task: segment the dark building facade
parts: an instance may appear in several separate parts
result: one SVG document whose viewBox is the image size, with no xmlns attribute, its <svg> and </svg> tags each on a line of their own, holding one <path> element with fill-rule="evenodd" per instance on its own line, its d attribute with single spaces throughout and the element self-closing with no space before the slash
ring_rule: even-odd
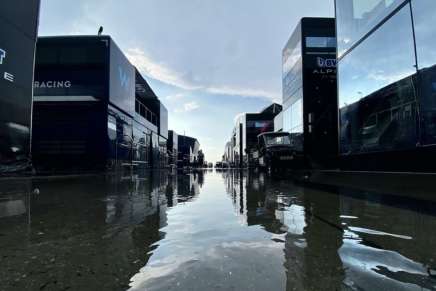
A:
<svg viewBox="0 0 436 291">
<path fill-rule="evenodd" d="M 436 44 L 436 29 L 434 25 L 434 17 L 436 9 L 436 2 L 431 0 L 396 0 L 392 1 L 336 0 L 337 35 L 338 41 L 338 85 L 340 142 L 339 146 L 341 165 L 344 169 L 403 171 L 434 171 L 436 167 L 433 162 L 436 157 L 436 54 L 434 48 Z"/>
<path fill-rule="evenodd" d="M 251 163 L 252 153 L 256 148 L 257 144 L 257 136 L 262 133 L 274 131 L 274 119 L 282 110 L 282 106 L 278 104 L 274 103 L 258 113 L 245 113 L 239 116 L 236 121 L 235 126 L 232 133 L 232 137 L 230 141 L 233 153 L 229 154 L 231 166 L 238 167 L 249 167 Z"/>
<path fill-rule="evenodd" d="M 171 165 L 177 165 L 178 155 L 178 135 L 175 131 L 171 130 L 169 130 L 168 133 L 167 147 L 168 155 L 168 164 Z"/>
<path fill-rule="evenodd" d="M 75 36 L 73 37 L 46 37 L 38 39 L 35 73 L 34 92 L 33 135 L 32 139 L 34 164 L 37 169 L 45 170 L 68 169 L 108 169 L 124 166 L 151 167 L 160 167 L 159 131 L 160 123 L 165 124 L 161 119 L 168 118 L 155 109 L 148 107 L 148 102 L 161 104 L 151 89 L 109 36 Z"/>
<path fill-rule="evenodd" d="M 157 127 L 157 131 L 151 133 L 152 153 L 150 162 L 153 167 L 167 167 L 169 158 L 167 150 L 168 128 L 168 112 L 165 106 L 161 102 L 146 81 L 137 70 L 136 72 L 136 99 L 135 104 L 136 118 L 142 119 L 141 117 L 146 119 Z"/>
<path fill-rule="evenodd" d="M 292 134 L 294 146 L 306 156 L 310 166 L 325 167 L 331 166 L 337 155 L 337 99 L 336 76 L 336 53 L 335 20 L 331 18 L 302 18 L 287 43 L 283 51 L 283 98 L 282 127 L 278 126 L 275 130 L 281 130 Z"/>
<path fill-rule="evenodd" d="M 198 160 L 198 155 L 200 148 L 200 144 L 196 138 L 191 137 L 183 135 L 178 135 L 178 165 L 179 167 L 188 166 L 194 166 L 197 164 Z"/>
<path fill-rule="evenodd" d="M 30 167 L 30 138 L 31 130 L 32 92 L 35 46 L 37 34 L 38 19 L 40 0 L 7 0 L 1 2 L 0 15 L 0 173 L 17 171 Z"/>
</svg>

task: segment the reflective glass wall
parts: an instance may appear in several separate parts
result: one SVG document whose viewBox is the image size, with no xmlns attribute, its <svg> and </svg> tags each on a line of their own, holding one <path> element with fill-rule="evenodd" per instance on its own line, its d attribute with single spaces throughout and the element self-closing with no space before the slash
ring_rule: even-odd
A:
<svg viewBox="0 0 436 291">
<path fill-rule="evenodd" d="M 283 126 L 283 130 L 290 133 L 303 133 L 303 107 L 302 90 L 300 90 L 301 92 L 301 97 L 296 100 L 288 109 L 284 111 L 283 116 L 284 122 Z"/>
<path fill-rule="evenodd" d="M 338 93 L 340 116 L 340 154 L 354 154 L 414 149 L 418 146 L 436 144 L 436 75 L 433 70 L 436 63 L 436 53 L 434 49 L 436 42 L 436 30 L 432 22 L 436 13 L 436 1 L 424 0 L 401 1 L 397 0 L 336 0 L 337 31 L 339 60 L 338 73 Z"/>
<path fill-rule="evenodd" d="M 338 57 L 340 57 L 358 42 L 365 35 L 377 26 L 380 22 L 400 5 L 406 1 L 403 0 L 336 0 L 336 13 L 337 25 L 338 47 Z"/>
<path fill-rule="evenodd" d="M 303 153 L 319 166 L 321 163 L 318 157 L 325 157 L 331 155 L 337 156 L 337 123 L 336 62 L 336 49 L 335 22 L 333 18 L 305 18 L 299 22 L 283 51 L 283 131 L 290 133 L 292 137 L 292 144 L 295 150 Z"/>
<path fill-rule="evenodd" d="M 413 13 L 414 23 L 414 30 L 416 39 L 417 59 L 417 67 L 419 71 L 419 90 L 421 127 L 421 144 L 428 145 L 436 144 L 436 48 L 436 30 L 435 26 L 436 6 L 436 1 L 432 0 L 414 0 L 411 4 Z"/>
<path fill-rule="evenodd" d="M 283 130 L 292 133 L 303 133 L 303 60 L 301 36 L 301 22 L 295 29 L 293 33 L 282 52 L 283 72 L 282 80 L 283 94 Z M 314 43 L 317 40 L 313 40 Z"/>
</svg>

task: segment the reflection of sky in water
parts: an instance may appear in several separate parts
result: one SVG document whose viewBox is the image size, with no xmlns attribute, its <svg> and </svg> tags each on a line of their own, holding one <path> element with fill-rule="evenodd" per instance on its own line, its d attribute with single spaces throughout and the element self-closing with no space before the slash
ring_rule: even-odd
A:
<svg viewBox="0 0 436 291">
<path fill-rule="evenodd" d="M 394 234 L 380 231 L 369 229 L 358 227 L 349 227 L 349 231 L 350 230 L 356 233 L 362 233 L 374 235 L 385 236 L 389 236 L 397 238 L 410 240 L 413 239 L 412 237 L 404 235 Z"/>
<path fill-rule="evenodd" d="M 304 234 L 304 229 L 306 226 L 305 218 L 304 207 L 296 205 L 292 205 L 289 207 L 287 207 L 283 213 L 284 218 L 283 220 L 283 224 L 285 224 L 288 228 L 288 233 L 294 234 L 296 235 L 300 235 Z"/>
<path fill-rule="evenodd" d="M 227 196 L 215 191 L 221 187 L 210 187 L 217 182 L 210 179 L 197 200 L 183 206 L 170 209 L 167 214 L 168 225 L 160 230 L 166 234 L 164 239 L 155 244 L 156 248 L 153 252 L 148 264 L 132 277 L 131 284 L 132 290 L 153 290 L 179 284 L 186 287 L 191 284 L 195 290 L 200 290 L 198 286 L 204 286 L 205 290 L 227 280 L 235 280 L 238 286 L 244 286 L 248 290 L 253 282 L 249 280 L 253 270 L 250 268 L 258 268 L 257 274 L 269 278 L 270 282 L 266 281 L 257 286 L 257 290 L 261 290 L 259 286 L 276 286 L 279 290 L 284 288 L 285 276 L 282 266 L 284 258 L 282 250 L 283 246 L 272 239 L 284 239 L 284 235 L 275 235 L 268 232 L 258 225 L 249 226 L 242 224 Z M 187 278 L 191 281 L 194 276 L 198 280 L 186 282 Z M 212 202 L 214 209 L 210 208 Z"/>
<path fill-rule="evenodd" d="M 190 204 L 191 210 L 171 210 L 169 217 L 172 223 L 161 231 L 167 232 L 165 239 L 155 244 L 157 248 L 148 264 L 133 279 L 132 290 L 164 289 L 168 286 L 184 287 L 191 286 L 196 290 L 201 290 L 197 286 L 206 286 L 204 290 L 219 289 L 215 282 L 222 281 L 224 285 L 218 285 L 224 288 L 232 286 L 229 280 L 235 280 L 239 290 L 264 290 L 258 285 L 283 269 L 276 269 L 277 265 L 283 262 L 279 252 L 285 252 L 284 264 L 287 268 L 289 287 L 299 283 L 307 287 L 312 286 L 317 279 L 312 277 L 302 281 L 293 275 L 296 273 L 303 277 L 316 272 L 327 276 L 331 270 L 311 270 L 304 269 L 325 264 L 324 260 L 328 260 L 327 266 L 337 268 L 333 273 L 343 285 L 360 290 L 419 290 L 418 286 L 428 288 L 434 282 L 428 276 L 426 266 L 408 253 L 404 254 L 395 248 L 416 238 L 408 235 L 409 227 L 395 231 L 383 224 L 375 225 L 369 222 L 383 210 L 382 204 L 365 202 L 364 206 L 353 200 L 343 200 L 350 207 L 348 212 L 334 214 L 343 221 L 344 234 L 338 234 L 330 223 L 336 223 L 327 208 L 332 206 L 332 211 L 336 212 L 334 204 L 325 204 L 326 209 L 310 208 L 311 203 L 317 204 L 325 198 L 308 196 L 308 201 L 301 200 L 300 193 L 296 196 L 286 195 L 283 190 L 265 189 L 264 181 L 253 179 L 250 186 L 243 183 L 243 201 L 240 205 L 240 190 L 230 189 L 232 194 L 237 192 L 232 215 L 228 212 L 230 208 L 227 201 L 221 197 L 201 193 L 200 198 L 196 203 L 214 203 L 214 211 L 220 212 L 220 223 L 211 229 L 209 225 L 212 221 L 198 221 L 197 217 L 203 217 L 207 211 L 203 213 L 199 205 Z M 254 274 L 249 272 L 255 266 L 263 271 L 256 273 L 257 280 L 250 280 Z M 384 250 L 379 246 L 394 241 L 393 249 Z M 286 233 L 282 234 L 269 233 L 279 228 Z M 192 285 L 187 285 L 187 278 L 198 280 Z M 251 223 L 242 224 L 240 218 L 251 219 Z M 266 286 L 272 290 L 284 290 L 283 286 L 277 288 Z M 185 213 L 189 214 L 189 222 L 184 219 Z M 267 227 L 269 223 L 276 224 L 275 228 Z M 233 187 L 240 189 L 239 183 L 234 183 Z M 360 226 L 347 226 L 355 222 Z M 306 206 L 311 214 L 306 215 Z M 336 243 L 338 248 L 329 248 Z M 366 211 L 371 214 L 369 221 Z M 240 212 L 241 204 L 245 211 Z M 267 262 L 271 269 L 265 267 Z M 248 284 L 255 282 L 254 287 Z M 338 265 L 334 264 L 338 257 Z M 327 193 L 320 193 L 321 197 Z M 342 278 L 342 269 L 345 274 Z"/>
<path fill-rule="evenodd" d="M 36 289 L 48 280 L 43 273 L 40 278 L 37 271 L 49 267 L 56 270 L 58 284 L 77 291 L 80 284 L 89 284 L 87 289 L 98 290 L 95 285 L 120 278 L 134 290 L 294 290 L 346 290 L 347 286 L 356 290 L 377 290 L 436 289 L 435 267 L 436 257 L 432 248 L 435 243 L 436 209 L 432 203 L 401 199 L 384 201 L 384 195 L 373 196 L 370 192 L 348 196 L 346 188 L 337 193 L 297 186 L 288 180 L 273 181 L 264 175 L 245 177 L 241 184 L 240 175 L 227 173 L 207 174 L 207 178 L 182 175 L 153 182 L 131 179 L 85 179 L 37 183 L 42 193 L 28 200 L 25 192 L 4 197 L 0 204 L 0 243 L 5 264 L 15 268 L 14 272 L 4 268 L 0 281 L 15 282 L 16 269 L 31 267 L 27 271 L 29 281 L 19 277 L 22 282 L 37 282 Z M 23 262 L 33 256 L 45 258 L 36 266 L 26 266 Z M 80 271 L 84 265 L 97 272 L 77 277 L 68 275 Z M 205 181 L 199 189 L 198 196 L 191 191 L 199 181 Z M 178 195 L 186 195 L 184 202 L 178 202 Z M 109 288 L 102 289 L 120 289 L 119 282 Z M 175 202 L 167 207 L 168 199 Z M 171 192 L 178 188 L 181 192 Z"/>
</svg>

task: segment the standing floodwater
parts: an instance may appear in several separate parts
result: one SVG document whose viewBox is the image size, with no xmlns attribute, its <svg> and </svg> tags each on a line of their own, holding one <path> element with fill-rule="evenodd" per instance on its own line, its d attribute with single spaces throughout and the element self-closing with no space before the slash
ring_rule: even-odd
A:
<svg viewBox="0 0 436 291">
<path fill-rule="evenodd" d="M 148 173 L 132 176 L 113 175 L 7 180 L 0 180 L 0 290 L 292 290 L 436 290 L 436 203 L 346 189 L 322 189 L 295 185 L 289 179 L 273 180 L 265 175 L 236 171 L 210 172 Z"/>
</svg>

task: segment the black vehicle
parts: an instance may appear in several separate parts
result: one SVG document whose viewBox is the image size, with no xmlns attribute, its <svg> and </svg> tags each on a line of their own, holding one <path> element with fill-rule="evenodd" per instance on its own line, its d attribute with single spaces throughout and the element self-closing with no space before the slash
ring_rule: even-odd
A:
<svg viewBox="0 0 436 291">
<path fill-rule="evenodd" d="M 269 171 L 275 171 L 279 169 L 292 169 L 297 168 L 299 164 L 302 164 L 304 155 L 296 149 L 291 134 L 286 132 L 266 132 L 258 135 L 258 141 L 257 150 L 252 153 L 252 157 L 256 166 L 262 169 L 266 169 Z"/>
</svg>

